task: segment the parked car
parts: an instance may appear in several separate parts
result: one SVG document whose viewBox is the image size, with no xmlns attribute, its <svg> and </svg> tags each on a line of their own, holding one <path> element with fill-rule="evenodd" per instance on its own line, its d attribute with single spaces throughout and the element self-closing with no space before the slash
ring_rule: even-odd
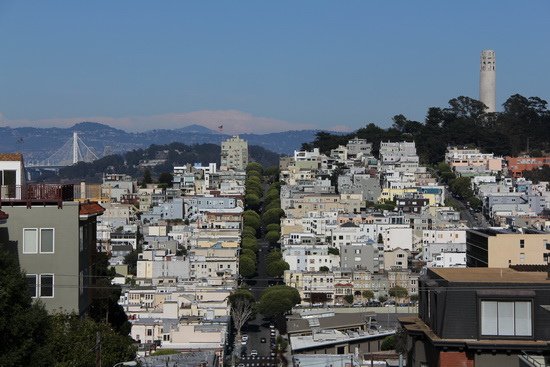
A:
<svg viewBox="0 0 550 367">
<path fill-rule="evenodd" d="M 260 339 L 261 343 L 266 343 L 266 338 L 261 337 L 263 338 Z"/>
<path fill-rule="evenodd" d="M 381 302 L 377 301 L 370 301 L 365 305 L 368 307 L 380 307 L 382 306 Z"/>
<path fill-rule="evenodd" d="M 247 334 L 243 334 L 241 338 L 243 342 L 244 341 L 247 341 L 248 339 L 248 335 Z"/>
<path fill-rule="evenodd" d="M 258 355 L 258 354 L 257 350 L 253 350 L 250 352 L 250 356 L 253 357 L 257 357 Z"/>
<path fill-rule="evenodd" d="M 352 307 L 364 307 L 363 303 L 361 302 L 357 302 L 353 303 Z"/>
</svg>

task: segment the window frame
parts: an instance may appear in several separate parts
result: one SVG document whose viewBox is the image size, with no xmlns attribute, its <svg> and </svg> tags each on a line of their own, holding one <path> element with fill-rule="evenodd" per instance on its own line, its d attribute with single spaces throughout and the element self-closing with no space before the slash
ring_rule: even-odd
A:
<svg viewBox="0 0 550 367">
<path fill-rule="evenodd" d="M 40 242 L 39 235 L 39 228 L 35 227 L 24 227 L 26 228 L 22 228 L 22 253 L 25 254 L 38 254 L 40 245 L 39 242 Z M 36 233 L 36 250 L 33 252 L 25 251 L 25 231 L 27 231 L 28 230 L 34 230 Z"/>
<path fill-rule="evenodd" d="M 50 299 L 55 297 L 55 274 L 53 273 L 42 273 L 38 276 L 40 276 L 39 287 L 40 292 L 39 293 L 39 298 L 45 298 Z M 42 293 L 42 277 L 44 276 L 51 276 L 52 278 L 52 285 L 51 283 L 52 295 L 50 296 L 43 296 Z"/>
<path fill-rule="evenodd" d="M 55 254 L 55 228 L 53 227 L 46 227 L 42 228 L 43 227 L 39 228 L 39 253 L 42 254 Z M 42 251 L 42 231 L 44 230 L 51 230 L 52 232 L 52 251 Z"/>
<path fill-rule="evenodd" d="M 508 339 L 531 340 L 535 339 L 534 306 L 534 302 L 533 298 L 525 298 L 512 297 L 508 298 L 481 298 L 478 302 L 478 335 L 479 339 L 491 340 L 498 339 Z M 514 321 L 514 335 L 502 335 L 498 334 L 498 303 L 513 303 Z M 482 334 L 482 316 L 481 311 L 483 302 L 497 302 L 497 313 L 496 317 L 497 327 L 497 334 L 493 335 L 487 334 Z M 516 303 L 530 303 L 530 335 L 516 335 L 516 330 L 515 326 L 516 320 Z"/>
<path fill-rule="evenodd" d="M 33 276 L 34 276 L 35 280 L 34 296 L 31 295 L 31 298 L 36 299 L 34 298 L 38 298 L 39 291 L 38 293 L 39 286 L 38 288 L 39 282 L 39 275 L 35 273 L 31 273 L 33 274 L 26 274 L 25 277 L 27 281 L 27 287 L 28 285 L 28 277 Z"/>
</svg>

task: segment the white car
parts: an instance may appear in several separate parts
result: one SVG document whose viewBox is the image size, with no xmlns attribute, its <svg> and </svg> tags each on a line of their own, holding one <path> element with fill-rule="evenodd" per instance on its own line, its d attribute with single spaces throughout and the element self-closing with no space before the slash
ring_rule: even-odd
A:
<svg viewBox="0 0 550 367">
<path fill-rule="evenodd" d="M 258 354 L 257 350 L 253 350 L 250 352 L 250 356 L 253 357 L 257 357 L 258 355 Z"/>
<path fill-rule="evenodd" d="M 247 342 L 248 340 L 248 336 L 247 334 L 243 334 L 241 338 L 241 339 L 243 342 Z"/>
</svg>

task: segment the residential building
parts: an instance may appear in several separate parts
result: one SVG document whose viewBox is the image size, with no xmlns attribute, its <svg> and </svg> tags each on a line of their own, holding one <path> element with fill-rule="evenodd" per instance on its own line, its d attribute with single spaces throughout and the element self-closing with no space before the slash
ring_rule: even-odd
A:
<svg viewBox="0 0 550 367">
<path fill-rule="evenodd" d="M 550 314 L 547 301 L 550 297 L 550 281 L 546 272 L 521 272 L 506 268 L 445 269 L 441 268 L 427 269 L 425 276 L 421 276 L 419 283 L 419 316 L 400 317 L 400 322 L 406 333 L 408 350 L 407 366 L 415 367 L 430 366 L 525 366 L 518 361 L 525 351 L 541 355 L 550 355 Z"/>
<path fill-rule="evenodd" d="M 248 163 L 248 143 L 242 139 L 237 136 L 234 136 L 222 142 L 221 147 L 221 161 L 220 170 L 223 171 L 231 170 L 238 171 L 244 171 Z"/>
<path fill-rule="evenodd" d="M 17 255 L 21 269 L 25 272 L 32 297 L 43 302 L 49 312 L 63 311 L 84 314 L 92 301 L 95 279 L 91 276 L 95 266 L 96 252 L 96 218 L 103 213 L 103 208 L 98 203 L 86 202 L 80 203 L 73 201 L 73 186 L 52 184 L 26 184 L 15 187 L 17 192 L 22 194 L 15 197 L 0 195 L 0 208 L 4 214 L 8 215 L 10 220 L 0 224 L 0 242 L 4 243 L 7 249 Z M 0 164 L 0 170 L 5 168 Z"/>
</svg>

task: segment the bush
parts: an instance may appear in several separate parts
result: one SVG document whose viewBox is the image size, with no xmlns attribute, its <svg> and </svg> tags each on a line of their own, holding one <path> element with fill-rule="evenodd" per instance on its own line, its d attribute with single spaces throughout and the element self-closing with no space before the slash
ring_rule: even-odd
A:
<svg viewBox="0 0 550 367">
<path fill-rule="evenodd" d="M 383 341 L 381 345 L 381 350 L 384 351 L 390 350 L 394 350 L 396 345 L 396 340 L 395 336 L 391 335 L 392 336 L 387 336 Z"/>
<path fill-rule="evenodd" d="M 319 269 L 319 271 L 324 272 L 328 272 L 331 270 L 326 266 L 321 266 Z"/>
</svg>

